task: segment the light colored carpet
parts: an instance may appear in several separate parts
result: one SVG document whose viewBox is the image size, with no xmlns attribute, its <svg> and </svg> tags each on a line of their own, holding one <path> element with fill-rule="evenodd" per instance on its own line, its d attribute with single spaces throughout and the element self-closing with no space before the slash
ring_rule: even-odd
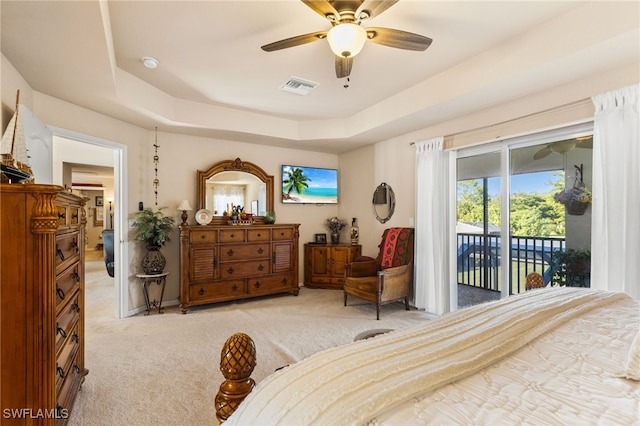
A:
<svg viewBox="0 0 640 426">
<path fill-rule="evenodd" d="M 227 338 L 237 332 L 245 332 L 253 338 L 257 349 L 257 366 L 252 376 L 258 383 L 277 368 L 303 359 L 316 352 L 350 342 L 361 332 L 372 329 L 400 329 L 430 319 L 424 311 L 404 311 L 404 304 L 396 303 L 382 306 L 380 322 L 375 320 L 375 306 L 350 297 L 348 307 L 343 307 L 343 293 L 339 291 L 302 288 L 298 297 L 287 294 L 192 308 L 187 315 L 182 315 L 177 307 L 165 308 L 165 314 L 152 313 L 119 320 L 114 319 L 114 298 L 113 279 L 107 276 L 102 260 L 88 260 L 86 266 L 86 320 L 85 333 L 86 363 L 89 373 L 76 400 L 69 425 L 217 425 L 213 401 L 223 377 L 219 370 L 220 352 Z"/>
</svg>

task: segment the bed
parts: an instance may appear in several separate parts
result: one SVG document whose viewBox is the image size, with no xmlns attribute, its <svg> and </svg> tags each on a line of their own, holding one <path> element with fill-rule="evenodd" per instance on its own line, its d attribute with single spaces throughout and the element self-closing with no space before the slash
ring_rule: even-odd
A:
<svg viewBox="0 0 640 426">
<path fill-rule="evenodd" d="M 626 294 L 562 287 L 534 290 L 504 299 L 463 309 L 422 324 L 320 352 L 274 373 L 257 385 L 226 420 L 225 425 L 256 425 L 367 424 L 371 425 L 446 424 L 640 424 L 640 307 L 638 302 Z"/>
</svg>

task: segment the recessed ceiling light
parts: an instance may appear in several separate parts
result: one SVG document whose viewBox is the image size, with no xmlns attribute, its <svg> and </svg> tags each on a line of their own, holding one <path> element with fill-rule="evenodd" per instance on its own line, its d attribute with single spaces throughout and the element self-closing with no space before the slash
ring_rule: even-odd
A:
<svg viewBox="0 0 640 426">
<path fill-rule="evenodd" d="M 141 60 L 144 66 L 150 69 L 155 69 L 159 66 L 159 62 L 157 59 L 150 57 L 146 57 L 146 56 L 141 58 Z"/>
</svg>

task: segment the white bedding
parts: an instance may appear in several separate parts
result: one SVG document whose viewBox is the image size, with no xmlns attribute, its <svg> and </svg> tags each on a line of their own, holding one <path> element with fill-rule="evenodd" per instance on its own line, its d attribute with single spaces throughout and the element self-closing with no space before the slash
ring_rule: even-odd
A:
<svg viewBox="0 0 640 426">
<path fill-rule="evenodd" d="M 640 384 L 618 377 L 623 374 L 626 356 L 639 324 L 638 303 L 626 295 L 583 289 L 558 288 L 534 291 L 507 299 L 466 309 L 418 326 L 322 352 L 272 375 L 260 383 L 225 424 L 390 424 L 595 424 L 638 424 L 640 398 Z"/>
</svg>

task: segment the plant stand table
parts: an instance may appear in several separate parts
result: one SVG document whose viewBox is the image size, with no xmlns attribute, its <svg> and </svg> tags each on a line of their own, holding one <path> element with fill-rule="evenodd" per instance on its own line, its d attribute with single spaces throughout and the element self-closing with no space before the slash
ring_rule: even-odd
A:
<svg viewBox="0 0 640 426">
<path fill-rule="evenodd" d="M 159 274 L 136 274 L 136 277 L 140 279 L 143 287 L 143 293 L 145 300 L 146 307 L 146 311 L 145 316 L 148 315 L 151 309 L 157 308 L 159 314 L 163 314 L 162 307 L 162 303 L 166 282 L 166 276 L 169 275 L 169 272 L 164 272 Z M 149 294 L 148 287 L 153 282 L 162 287 L 161 288 L 161 293 L 159 301 L 155 300 L 155 299 L 151 302 L 149 298 Z"/>
</svg>

